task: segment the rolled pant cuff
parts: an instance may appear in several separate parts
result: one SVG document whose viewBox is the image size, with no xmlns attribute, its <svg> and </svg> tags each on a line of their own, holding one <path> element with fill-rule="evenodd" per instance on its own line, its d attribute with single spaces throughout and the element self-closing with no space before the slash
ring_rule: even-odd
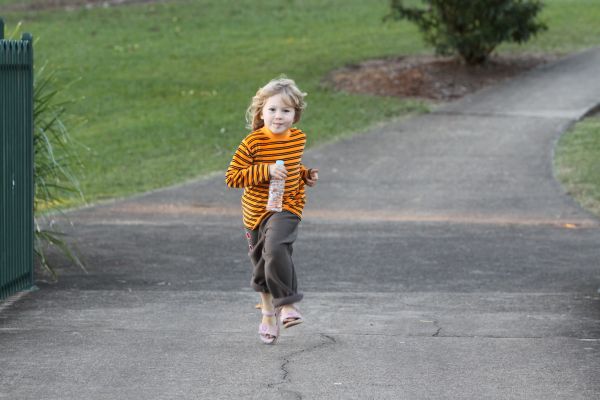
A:
<svg viewBox="0 0 600 400">
<path fill-rule="evenodd" d="M 276 307 L 281 307 L 281 306 L 293 304 L 299 302 L 303 299 L 303 295 L 302 293 L 298 293 L 293 295 L 281 298 L 277 298 L 273 299 L 273 306 Z"/>
<path fill-rule="evenodd" d="M 268 290 L 264 287 L 255 283 L 256 282 L 251 282 L 251 285 L 253 289 L 257 292 L 264 293 L 268 293 Z"/>
</svg>

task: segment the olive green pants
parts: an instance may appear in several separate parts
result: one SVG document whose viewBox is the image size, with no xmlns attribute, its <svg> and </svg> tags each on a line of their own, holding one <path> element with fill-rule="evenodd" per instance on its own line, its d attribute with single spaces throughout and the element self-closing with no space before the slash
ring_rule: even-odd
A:
<svg viewBox="0 0 600 400">
<path fill-rule="evenodd" d="M 256 230 L 246 230 L 246 236 L 249 246 L 249 256 L 253 265 L 253 271 L 251 285 L 257 292 L 269 293 L 274 297 L 273 305 L 277 307 L 298 302 L 303 299 L 303 294 L 297 292 L 297 280 L 294 265 L 292 260 L 293 244 L 297 237 L 298 226 L 300 218 L 287 210 L 278 213 L 274 213 L 263 220 Z"/>
</svg>

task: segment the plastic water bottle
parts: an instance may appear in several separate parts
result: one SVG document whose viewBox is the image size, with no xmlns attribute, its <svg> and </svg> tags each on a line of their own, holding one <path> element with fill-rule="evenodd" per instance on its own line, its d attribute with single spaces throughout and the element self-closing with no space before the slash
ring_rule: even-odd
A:
<svg viewBox="0 0 600 400">
<path fill-rule="evenodd" d="M 269 186 L 269 194 L 267 206 L 266 208 L 268 211 L 281 212 L 282 210 L 283 197 L 285 185 L 285 179 L 279 179 L 271 178 Z M 275 165 L 284 165 L 284 160 L 277 160 Z"/>
</svg>

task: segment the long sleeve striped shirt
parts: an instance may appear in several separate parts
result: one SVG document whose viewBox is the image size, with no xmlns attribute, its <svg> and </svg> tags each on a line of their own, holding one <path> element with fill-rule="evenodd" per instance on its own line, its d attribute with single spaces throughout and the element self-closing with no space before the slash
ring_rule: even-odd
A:
<svg viewBox="0 0 600 400">
<path fill-rule="evenodd" d="M 283 201 L 283 209 L 291 212 L 301 218 L 305 202 L 305 184 L 309 171 L 300 163 L 306 142 L 306 136 L 301 130 L 294 128 L 289 129 L 286 133 L 274 134 L 264 126 L 245 137 L 237 149 L 227 170 L 225 182 L 229 187 L 245 189 L 241 201 L 244 226 L 252 230 L 256 229 L 262 220 L 271 213 L 266 208 L 268 198 L 270 175 L 268 166 L 277 160 L 284 160 L 287 171 Z"/>
</svg>

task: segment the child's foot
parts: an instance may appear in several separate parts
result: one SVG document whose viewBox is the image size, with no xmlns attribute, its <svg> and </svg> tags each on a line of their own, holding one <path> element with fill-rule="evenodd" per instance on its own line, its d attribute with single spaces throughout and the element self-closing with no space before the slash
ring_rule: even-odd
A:
<svg viewBox="0 0 600 400">
<path fill-rule="evenodd" d="M 274 311 L 269 312 L 265 311 L 265 312 L 269 314 L 265 314 L 263 313 L 262 319 L 262 323 L 265 324 L 275 326 L 277 321 Z"/>
<path fill-rule="evenodd" d="M 289 305 L 283 305 L 281 309 L 280 316 L 281 322 L 284 328 L 289 328 L 296 325 L 300 324 L 304 321 L 302 316 L 297 309 L 294 304 Z"/>
<path fill-rule="evenodd" d="M 259 335 L 262 342 L 266 344 L 274 344 L 279 336 L 279 326 L 277 320 L 277 315 L 275 311 L 267 311 L 263 309 L 262 312 L 263 316 L 262 321 L 259 327 Z"/>
</svg>

